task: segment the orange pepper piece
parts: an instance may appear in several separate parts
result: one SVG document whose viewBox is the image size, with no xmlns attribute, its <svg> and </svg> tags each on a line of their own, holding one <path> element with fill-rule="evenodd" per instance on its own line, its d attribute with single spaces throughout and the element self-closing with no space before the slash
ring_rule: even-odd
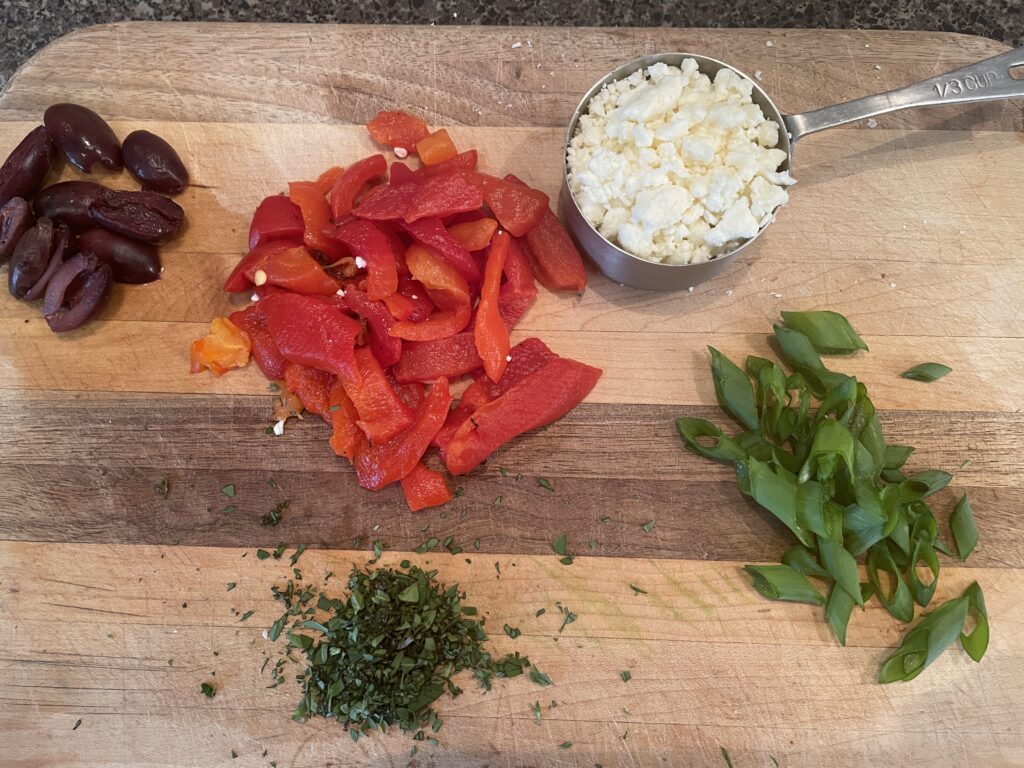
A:
<svg viewBox="0 0 1024 768">
<path fill-rule="evenodd" d="M 323 233 L 331 222 L 331 210 L 325 195 L 316 182 L 291 182 L 289 186 L 289 199 L 301 209 L 304 226 L 303 240 L 307 247 L 323 253 L 336 260 L 348 255 L 347 249 Z"/>
<path fill-rule="evenodd" d="M 489 245 L 494 234 L 498 227 L 497 221 L 491 218 L 483 218 L 472 221 L 459 223 L 448 227 L 447 232 L 469 252 L 482 250 Z"/>
<path fill-rule="evenodd" d="M 408 475 L 401 479 L 401 484 L 404 495 L 411 511 L 415 512 L 429 507 L 436 506 L 446 503 L 452 499 L 452 493 L 443 474 L 426 467 L 423 463 L 419 463 Z"/>
<path fill-rule="evenodd" d="M 439 129 L 416 143 L 416 151 L 425 166 L 437 165 L 456 156 L 458 152 L 446 129 Z"/>
<path fill-rule="evenodd" d="M 497 382 L 505 371 L 510 347 L 509 332 L 499 312 L 499 296 L 502 274 L 509 246 L 510 235 L 503 231 L 496 234 L 489 248 L 484 273 L 474 327 L 475 345 L 482 361 L 485 372 L 492 381 Z"/>
<path fill-rule="evenodd" d="M 452 309 L 458 306 L 471 304 L 470 293 L 468 283 L 454 266 L 424 246 L 414 244 L 407 249 L 405 256 L 407 266 L 413 278 L 422 284 L 433 301 L 442 310 Z"/>
<path fill-rule="evenodd" d="M 190 350 L 191 372 L 196 374 L 206 368 L 219 377 L 232 368 L 245 366 L 248 362 L 251 350 L 251 339 L 247 334 L 227 318 L 219 317 L 211 321 L 211 331 L 206 337 L 193 341 Z"/>
</svg>

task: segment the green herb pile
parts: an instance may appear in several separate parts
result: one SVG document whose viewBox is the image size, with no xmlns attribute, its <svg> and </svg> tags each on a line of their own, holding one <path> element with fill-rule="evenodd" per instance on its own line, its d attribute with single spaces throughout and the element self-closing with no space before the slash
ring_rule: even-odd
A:
<svg viewBox="0 0 1024 768">
<path fill-rule="evenodd" d="M 824 605 L 826 619 L 842 645 L 854 606 L 862 607 L 874 596 L 900 622 L 912 622 L 916 606 L 928 607 L 936 588 L 940 567 L 936 552 L 953 554 L 939 539 L 936 519 L 927 499 L 950 483 L 951 474 L 931 468 L 908 477 L 902 470 L 914 448 L 886 444 L 877 414 L 864 386 L 853 377 L 827 369 L 819 354 L 848 354 L 868 348 L 843 315 L 831 312 L 782 312 L 784 324 L 774 326 L 775 339 L 791 374 L 768 359 L 748 355 L 743 369 L 711 347 L 713 381 L 719 402 L 745 429 L 731 438 L 705 419 L 679 418 L 676 425 L 687 446 L 700 455 L 734 465 L 740 491 L 778 518 L 799 542 L 782 555 L 782 565 L 746 565 L 756 591 L 772 599 Z M 988 645 L 989 626 L 981 589 L 975 582 L 961 595 L 924 616 L 906 635 L 901 646 L 881 667 L 880 683 L 914 679 L 957 638 L 973 660 L 980 661 Z M 952 513 L 950 525 L 960 559 L 965 560 L 978 541 L 970 504 L 965 495 Z M 858 558 L 865 558 L 868 582 L 859 582 Z M 976 620 L 973 631 L 963 633 L 969 615 Z M 921 565 L 931 573 L 926 583 L 918 576 Z M 827 587 L 826 598 L 811 579 Z M 812 412 L 812 397 L 820 402 Z"/>
<path fill-rule="evenodd" d="M 484 647 L 487 636 L 475 608 L 462 604 L 465 596 L 456 585 L 445 587 L 435 580 L 438 571 L 426 571 L 403 560 L 399 568 L 353 569 L 348 580 L 348 596 L 345 600 L 329 598 L 310 585 L 300 589 L 290 580 L 285 588 L 271 590 L 287 609 L 267 633 L 275 641 L 285 632 L 290 652 L 297 650 L 305 655 L 306 669 L 298 677 L 304 694 L 292 717 L 301 721 L 316 715 L 336 719 L 347 727 L 354 741 L 371 730 L 398 726 L 403 732 L 415 731 L 414 739 L 423 740 L 426 726 L 437 732 L 443 723 L 431 705 L 446 692 L 454 697 L 462 691 L 451 679 L 462 670 L 471 670 L 478 684 L 489 690 L 494 678 L 519 676 L 530 663 L 517 653 L 495 660 Z"/>
</svg>

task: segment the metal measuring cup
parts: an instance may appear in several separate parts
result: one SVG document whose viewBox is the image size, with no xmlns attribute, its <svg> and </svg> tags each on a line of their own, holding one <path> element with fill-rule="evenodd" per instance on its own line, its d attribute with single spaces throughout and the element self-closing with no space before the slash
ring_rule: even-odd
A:
<svg viewBox="0 0 1024 768">
<path fill-rule="evenodd" d="M 1024 64 L 1024 47 L 898 89 L 795 115 L 784 115 L 757 82 L 730 65 L 709 57 L 687 53 L 672 53 L 643 56 L 622 65 L 597 82 L 582 98 L 567 128 L 563 150 L 563 182 L 559 209 L 573 237 L 606 276 L 620 283 L 647 290 L 665 291 L 686 289 L 710 279 L 724 271 L 741 251 L 753 243 L 774 219 L 774 215 L 755 235 L 730 251 L 705 262 L 683 265 L 675 265 L 653 262 L 634 256 L 605 239 L 584 217 L 570 191 L 567 153 L 581 115 L 587 110 L 590 101 L 607 83 L 621 79 L 659 62 L 678 67 L 685 58 L 696 60 L 700 72 L 712 78 L 723 68 L 730 69 L 753 84 L 752 99 L 762 110 L 765 116 L 780 125 L 778 147 L 788 156 L 778 169 L 791 171 L 794 144 L 807 134 L 874 116 L 913 107 L 968 103 L 1024 96 L 1024 79 L 1015 79 L 1009 71 Z"/>
</svg>

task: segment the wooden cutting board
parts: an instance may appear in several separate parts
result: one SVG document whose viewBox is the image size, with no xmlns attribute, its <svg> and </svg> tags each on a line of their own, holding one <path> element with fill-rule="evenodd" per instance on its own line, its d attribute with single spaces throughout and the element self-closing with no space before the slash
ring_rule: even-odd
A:
<svg viewBox="0 0 1024 768">
<path fill-rule="evenodd" d="M 361 124 L 381 109 L 409 109 L 482 151 L 485 169 L 509 171 L 556 195 L 563 128 L 582 91 L 613 66 L 641 53 L 683 49 L 722 58 L 760 77 L 785 111 L 804 110 L 897 86 L 999 53 L 997 42 L 952 34 L 752 30 L 521 29 L 122 24 L 84 30 L 53 43 L 20 69 L 0 99 L 0 156 L 6 154 L 54 101 L 78 100 L 111 119 L 119 135 L 146 126 L 180 148 L 195 182 L 181 198 L 190 222 L 183 238 L 164 250 L 165 277 L 151 286 L 118 288 L 101 321 L 61 338 L 50 334 L 37 308 L 0 297 L 0 762 L 5 766 L 404 766 L 725 766 L 724 747 L 736 766 L 1024 766 L 1024 461 L 1024 268 L 1024 145 L 1019 102 L 912 112 L 810 137 L 798 147 L 793 198 L 771 229 L 724 277 L 678 295 L 640 293 L 594 275 L 583 297 L 542 293 L 517 335 L 541 335 L 556 351 L 603 367 L 606 374 L 587 402 L 550 429 L 515 441 L 461 484 L 465 493 L 446 508 L 412 516 L 395 488 L 375 495 L 358 489 L 348 466 L 330 454 L 325 425 L 307 419 L 277 438 L 264 434 L 271 402 L 261 375 L 249 369 L 217 379 L 187 374 L 187 343 L 237 303 L 218 288 L 243 249 L 249 214 L 263 195 L 374 150 Z M 776 559 L 789 544 L 783 529 L 739 495 L 729 471 L 683 451 L 672 424 L 679 414 L 717 419 L 705 345 L 735 356 L 769 352 L 765 335 L 781 309 L 835 309 L 851 319 L 873 350 L 841 363 L 868 384 L 890 441 L 918 446 L 910 466 L 953 470 L 957 479 L 936 501 L 942 523 L 961 492 L 970 494 L 983 538 L 967 567 L 944 560 L 939 601 L 980 580 L 995 634 L 980 666 L 955 649 L 913 683 L 879 686 L 874 675 L 903 632 L 877 605 L 852 619 L 847 648 L 838 647 L 817 609 L 761 600 L 740 569 L 745 562 Z M 257 562 L 255 547 L 308 543 L 299 565 L 310 580 L 365 562 L 371 540 L 387 542 L 386 562 L 397 562 L 428 537 L 451 537 L 466 553 L 414 556 L 464 587 L 487 620 L 495 650 L 525 652 L 555 681 L 548 689 L 519 678 L 442 703 L 441 746 L 425 744 L 410 762 L 410 739 L 395 734 L 352 742 L 336 723 L 291 723 L 295 684 L 271 690 L 259 666 L 278 651 L 259 635 L 277 615 L 268 587 L 292 575 L 286 560 Z M 898 372 L 923 360 L 948 363 L 954 373 L 932 386 L 903 380 Z M 560 566 L 549 543 L 564 531 L 581 558 Z M 260 527 L 259 517 L 286 497 L 292 501 L 279 527 Z M 579 616 L 561 633 L 556 600 Z M 199 693 L 204 680 L 217 683 L 213 700 Z M 505 622 L 523 631 L 515 641 L 500 631 Z M 154 487 L 165 476 L 171 487 L 165 500 Z"/>
</svg>

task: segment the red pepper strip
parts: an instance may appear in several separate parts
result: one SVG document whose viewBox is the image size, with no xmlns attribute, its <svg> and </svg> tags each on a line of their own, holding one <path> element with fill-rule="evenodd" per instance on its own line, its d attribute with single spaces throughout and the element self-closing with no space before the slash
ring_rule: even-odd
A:
<svg viewBox="0 0 1024 768">
<path fill-rule="evenodd" d="M 444 423 L 452 399 L 446 378 L 439 378 L 431 387 L 417 411 L 413 424 L 387 442 L 379 445 L 372 445 L 364 441 L 357 451 L 354 462 L 360 486 L 377 491 L 389 484 L 400 480 L 414 470 L 433 438 Z"/>
<path fill-rule="evenodd" d="M 323 172 L 315 181 L 305 182 L 315 186 L 322 196 L 327 196 L 336 183 L 339 178 L 345 173 L 345 169 L 339 166 L 334 166 Z"/>
<path fill-rule="evenodd" d="M 543 192 L 515 183 L 484 174 L 477 173 L 467 177 L 482 190 L 484 199 L 503 228 L 516 236 L 522 236 L 539 223 L 544 211 L 548 209 L 549 198 Z"/>
<path fill-rule="evenodd" d="M 477 351 L 473 332 L 463 332 L 447 338 L 429 342 L 410 343 L 405 346 L 402 357 L 393 368 L 393 374 L 398 382 L 430 381 L 442 376 L 452 379 L 480 368 L 483 364 Z"/>
<path fill-rule="evenodd" d="M 383 301 L 392 316 L 396 320 L 408 320 L 411 316 L 415 307 L 413 301 L 401 293 L 397 292 L 390 296 L 384 297 Z"/>
<path fill-rule="evenodd" d="M 407 183 L 417 183 L 422 180 L 422 176 L 418 172 L 411 169 L 403 163 L 399 162 L 393 162 L 390 167 L 390 171 L 389 184 L 396 186 Z"/>
<path fill-rule="evenodd" d="M 504 232 L 497 232 L 489 248 L 474 326 L 475 344 L 487 375 L 496 383 L 501 377 L 508 363 L 507 356 L 510 348 L 509 331 L 502 319 L 499 310 L 499 300 L 500 282 L 509 244 L 510 236 Z"/>
<path fill-rule="evenodd" d="M 453 309 L 471 303 L 470 291 L 467 282 L 453 266 L 431 250 L 419 245 L 413 245 L 406 251 L 406 263 L 413 277 L 423 285 L 432 301 L 442 310 Z"/>
<path fill-rule="evenodd" d="M 252 250 L 238 262 L 225 282 L 223 288 L 224 292 L 240 292 L 249 291 L 253 286 L 252 277 L 259 264 L 266 259 L 268 254 L 298 247 L 303 247 L 301 241 L 282 241 L 263 244 Z"/>
<path fill-rule="evenodd" d="M 463 173 L 453 173 L 429 178 L 426 182 L 419 186 L 406 211 L 404 217 L 405 223 L 411 223 L 423 218 L 442 218 L 459 213 L 477 210 L 483 205 L 484 198 L 479 188 L 468 181 Z"/>
<path fill-rule="evenodd" d="M 253 285 L 257 280 L 257 273 L 262 272 L 258 279 L 262 285 L 272 285 L 302 294 L 327 296 L 335 294 L 339 287 L 338 281 L 326 272 L 322 266 L 312 257 L 306 247 L 301 245 L 284 248 L 274 248 L 278 243 L 272 243 L 267 246 L 260 247 L 266 249 L 261 257 L 248 263 L 244 270 L 244 277 Z"/>
<path fill-rule="evenodd" d="M 447 503 L 452 499 L 452 494 L 442 473 L 430 469 L 419 462 L 408 475 L 401 479 L 401 485 L 409 508 L 413 512 Z"/>
<path fill-rule="evenodd" d="M 365 438 L 356 422 L 358 417 L 357 413 L 340 380 L 335 380 L 329 395 L 330 406 L 328 413 L 333 430 L 329 443 L 337 456 L 342 456 L 352 461 L 358 446 Z"/>
<path fill-rule="evenodd" d="M 306 411 L 319 415 L 329 422 L 330 392 L 335 380 L 334 376 L 328 372 L 298 364 L 289 362 L 285 367 L 284 381 L 287 389 L 298 397 Z"/>
<path fill-rule="evenodd" d="M 390 241 L 372 222 L 354 219 L 334 229 L 331 236 L 345 244 L 357 258 L 361 258 L 366 263 L 367 275 L 367 294 L 371 300 L 378 300 L 395 292 L 398 287 L 398 276 L 397 265 Z"/>
<path fill-rule="evenodd" d="M 482 375 L 477 378 L 478 383 L 486 387 L 491 399 L 496 398 L 558 357 L 538 338 L 532 337 L 523 340 L 513 347 L 508 355 L 512 358 L 499 382 L 495 383 Z"/>
<path fill-rule="evenodd" d="M 489 218 L 482 218 L 452 225 L 447 228 L 448 234 L 462 246 L 466 251 L 477 251 L 482 250 L 488 246 L 498 226 L 497 220 Z"/>
<path fill-rule="evenodd" d="M 396 319 L 405 319 L 415 322 L 420 322 L 430 316 L 436 306 L 421 282 L 410 278 L 402 278 L 399 283 L 399 293 L 408 299 L 412 304 L 412 311 L 408 317 Z"/>
<path fill-rule="evenodd" d="M 355 361 L 354 348 L 356 336 L 362 331 L 359 322 L 347 316 L 335 306 L 326 300 L 281 291 L 261 299 L 259 306 L 267 321 L 267 327 L 276 346 L 287 360 L 334 373 L 343 379 L 360 381 L 361 375 Z"/>
<path fill-rule="evenodd" d="M 534 302 L 537 291 L 525 244 L 519 238 L 511 238 L 504 266 L 506 281 L 502 286 L 499 296 L 499 310 L 504 321 L 509 328 L 514 327 Z"/>
<path fill-rule="evenodd" d="M 355 382 L 343 379 L 346 393 L 352 401 L 359 416 L 358 425 L 370 440 L 375 444 L 385 442 L 412 423 L 413 412 L 400 400 L 388 381 L 383 370 L 368 347 L 360 347 L 355 350 L 355 358 L 361 374 L 361 381 Z"/>
<path fill-rule="evenodd" d="M 283 195 L 274 195 L 264 199 L 256 209 L 249 229 L 249 249 L 252 250 L 265 243 L 276 240 L 302 240 L 304 227 L 301 211 L 289 198 Z"/>
<path fill-rule="evenodd" d="M 429 178 L 457 171 L 476 171 L 478 159 L 478 152 L 474 149 L 470 149 L 433 165 L 425 165 L 416 172 L 425 178 Z"/>
<path fill-rule="evenodd" d="M 516 327 L 535 301 L 535 295 L 521 294 L 506 290 L 507 285 L 502 287 L 499 297 L 498 304 L 500 316 L 507 328 L 511 329 Z"/>
<path fill-rule="evenodd" d="M 366 125 L 374 141 L 392 148 L 401 147 L 411 152 L 415 152 L 416 144 L 430 134 L 429 129 L 424 121 L 401 111 L 381 111 Z"/>
<path fill-rule="evenodd" d="M 429 341 L 446 338 L 464 330 L 469 323 L 471 316 L 471 309 L 468 303 L 457 307 L 453 310 L 444 310 L 433 314 L 422 322 L 397 321 L 390 331 L 392 335 L 407 341 Z"/>
<path fill-rule="evenodd" d="M 354 200 L 366 185 L 375 179 L 382 178 L 387 171 L 387 163 L 383 155 L 377 154 L 363 159 L 350 166 L 337 180 L 329 191 L 330 207 L 334 220 L 338 221 L 352 210 Z"/>
<path fill-rule="evenodd" d="M 346 255 L 345 250 L 324 234 L 324 230 L 330 223 L 331 211 L 327 201 L 315 182 L 291 182 L 289 186 L 289 197 L 301 210 L 304 223 L 304 242 L 311 249 L 321 252 L 336 260 Z"/>
<path fill-rule="evenodd" d="M 408 407 L 414 411 L 422 401 L 424 396 L 424 385 L 418 382 L 400 382 L 396 381 L 391 371 L 388 371 L 387 376 L 389 382 L 399 398 Z"/>
<path fill-rule="evenodd" d="M 403 183 L 398 186 L 388 185 L 381 185 L 372 189 L 352 212 L 354 216 L 365 219 L 376 220 L 395 220 L 402 219 L 405 215 L 413 198 L 417 193 L 419 185 L 414 183 Z"/>
<path fill-rule="evenodd" d="M 480 277 L 480 270 L 469 251 L 448 233 L 439 218 L 427 218 L 405 225 L 405 230 L 418 242 L 431 248 L 446 261 L 456 268 L 467 281 L 478 281 Z"/>
<path fill-rule="evenodd" d="M 248 334 L 252 343 L 251 354 L 256 363 L 268 380 L 280 380 L 284 378 L 287 362 L 274 343 L 267 328 L 266 319 L 258 308 L 258 303 L 230 314 L 229 318 L 233 323 Z"/>
<path fill-rule="evenodd" d="M 396 262 L 399 276 L 404 277 L 409 275 L 408 269 L 404 257 L 405 251 L 408 246 L 403 238 L 399 227 L 399 223 L 394 221 L 376 221 L 375 225 L 387 238 Z"/>
<path fill-rule="evenodd" d="M 450 473 L 457 475 L 464 474 L 477 466 L 504 443 L 523 433 L 550 423 L 562 417 L 582 401 L 593 388 L 602 374 L 601 370 L 569 359 L 557 358 L 518 383 L 498 398 L 480 407 L 457 431 L 442 453 Z"/>
<path fill-rule="evenodd" d="M 402 356 L 402 342 L 388 333 L 396 319 L 383 302 L 369 299 L 368 294 L 350 287 L 341 299 L 341 304 L 364 320 L 368 328 L 369 346 L 380 365 L 386 368 L 395 364 Z"/>
<path fill-rule="evenodd" d="M 457 405 L 449 414 L 444 424 L 435 437 L 431 444 L 444 450 L 458 430 L 479 408 L 493 399 L 489 393 L 486 386 L 478 382 L 474 382 L 465 389 Z"/>
<path fill-rule="evenodd" d="M 582 257 L 565 228 L 555 214 L 549 209 L 545 208 L 539 224 L 526 234 L 526 239 L 535 263 L 537 277 L 544 286 L 553 291 L 583 291 L 588 283 Z"/>
</svg>

